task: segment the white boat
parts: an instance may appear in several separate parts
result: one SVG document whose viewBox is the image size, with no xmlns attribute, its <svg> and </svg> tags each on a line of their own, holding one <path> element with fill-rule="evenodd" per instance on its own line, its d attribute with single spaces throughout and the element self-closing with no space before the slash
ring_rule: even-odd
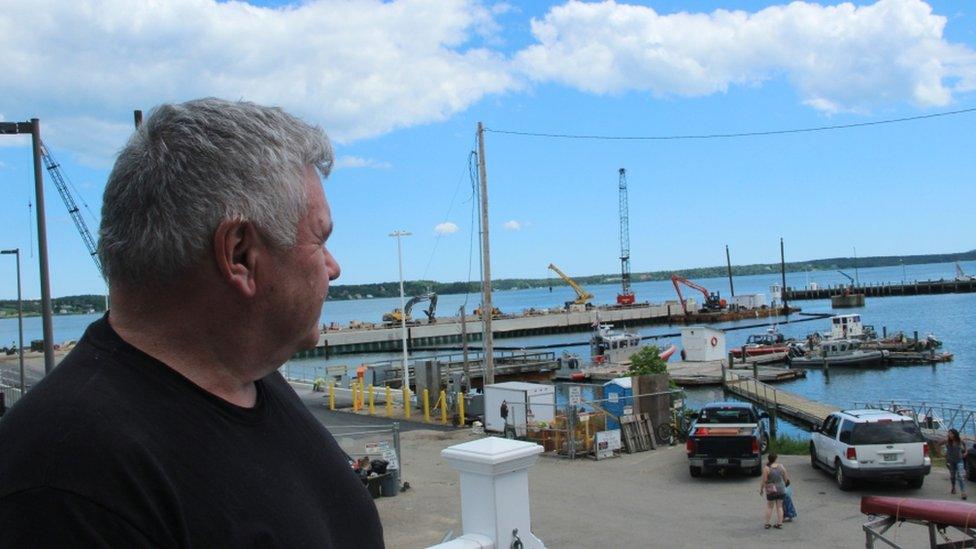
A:
<svg viewBox="0 0 976 549">
<path fill-rule="evenodd" d="M 639 333 L 618 331 L 614 330 L 612 324 L 597 324 L 596 329 L 590 341 L 591 355 L 595 364 L 618 364 L 628 361 L 632 355 L 641 349 L 641 337 Z"/>
<path fill-rule="evenodd" d="M 883 364 L 889 353 L 883 350 L 867 350 L 861 349 L 861 341 L 852 339 L 831 339 L 820 342 L 819 347 L 800 356 L 790 358 L 791 365 L 797 367 L 870 366 Z"/>
</svg>

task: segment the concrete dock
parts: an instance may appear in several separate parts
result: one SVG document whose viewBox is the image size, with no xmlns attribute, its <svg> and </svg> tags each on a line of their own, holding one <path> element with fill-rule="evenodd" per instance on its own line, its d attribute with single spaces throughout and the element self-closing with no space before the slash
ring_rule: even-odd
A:
<svg viewBox="0 0 976 549">
<path fill-rule="evenodd" d="M 905 283 L 895 283 L 848 286 L 841 285 L 811 289 L 801 289 L 787 288 L 784 293 L 784 298 L 788 301 L 826 299 L 847 294 L 862 294 L 867 297 L 878 297 L 958 293 L 969 293 L 976 292 L 976 280 L 938 280 L 936 281 L 917 281 Z"/>
<path fill-rule="evenodd" d="M 707 324 L 736 320 L 763 318 L 785 314 L 787 310 L 767 308 L 709 313 L 683 314 L 680 304 L 674 301 L 661 304 L 644 303 L 627 306 L 595 307 L 586 311 L 548 310 L 530 310 L 518 315 L 502 315 L 492 319 L 492 329 L 495 338 L 500 338 L 590 331 L 596 322 L 613 324 L 618 327 L 654 324 Z M 393 324 L 352 323 L 349 327 L 333 327 L 322 332 L 316 349 L 299 354 L 296 358 L 302 358 L 350 353 L 399 351 L 401 347 L 401 326 Z M 459 317 L 438 319 L 436 323 L 418 322 L 407 326 L 408 345 L 411 349 L 460 344 L 463 332 L 467 332 L 468 341 L 480 341 L 482 325 L 478 317 L 467 317 L 463 331 Z M 798 308 L 789 312 L 799 312 Z"/>
</svg>

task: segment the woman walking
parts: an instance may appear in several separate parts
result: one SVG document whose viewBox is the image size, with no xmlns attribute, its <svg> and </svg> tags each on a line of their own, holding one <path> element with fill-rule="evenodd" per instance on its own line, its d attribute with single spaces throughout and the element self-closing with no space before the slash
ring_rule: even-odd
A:
<svg viewBox="0 0 976 549">
<path fill-rule="evenodd" d="M 781 529 L 784 517 L 783 501 L 786 489 L 786 484 L 789 479 L 786 469 L 780 464 L 776 462 L 778 456 L 774 453 L 769 453 L 767 465 L 763 469 L 763 473 L 759 490 L 760 494 L 766 494 L 767 506 L 765 513 L 765 529 L 773 528 Z M 774 509 L 776 514 L 776 523 L 772 525 L 769 523 Z"/>
<path fill-rule="evenodd" d="M 956 494 L 956 485 L 958 484 L 961 494 L 961 499 L 967 500 L 965 476 L 965 459 L 967 451 L 960 438 L 958 430 L 953 428 L 948 430 L 948 436 L 946 444 L 946 464 L 949 469 L 950 474 L 951 494 Z"/>
</svg>

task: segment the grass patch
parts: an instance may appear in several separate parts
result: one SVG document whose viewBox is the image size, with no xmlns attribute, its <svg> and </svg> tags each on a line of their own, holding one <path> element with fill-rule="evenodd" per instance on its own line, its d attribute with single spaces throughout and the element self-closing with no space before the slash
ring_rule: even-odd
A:
<svg viewBox="0 0 976 549">
<path fill-rule="evenodd" d="M 787 436 L 780 435 L 770 440 L 769 451 L 781 455 L 809 455 L 809 440 Z"/>
</svg>

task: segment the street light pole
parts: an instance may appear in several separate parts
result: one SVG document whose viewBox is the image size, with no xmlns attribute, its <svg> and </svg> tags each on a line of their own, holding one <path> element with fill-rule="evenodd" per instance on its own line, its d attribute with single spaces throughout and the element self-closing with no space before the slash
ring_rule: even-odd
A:
<svg viewBox="0 0 976 549">
<path fill-rule="evenodd" d="M 401 323 L 402 354 L 403 368 L 403 388 L 409 390 L 409 378 L 408 357 L 405 304 L 404 283 L 402 259 L 402 252 L 401 237 L 405 236 L 409 236 L 413 233 L 397 230 L 388 236 L 395 237 L 397 242 L 399 277 Z M 405 408 L 409 404 L 405 402 L 404 404 Z"/>
<path fill-rule="evenodd" d="M 20 388 L 22 398 L 25 394 L 25 376 L 24 361 L 23 338 L 23 319 L 22 302 L 19 248 L 0 251 L 4 255 L 11 254 L 15 255 L 16 260 L 17 276 L 18 312 L 18 322 L 19 340 L 18 344 L 19 358 Z"/>
<path fill-rule="evenodd" d="M 53 343 L 54 339 L 53 330 L 48 260 L 46 219 L 45 215 L 41 153 L 40 124 L 38 119 L 34 118 L 29 121 L 23 122 L 0 122 L 0 135 L 7 134 L 31 134 L 32 138 L 38 245 L 38 251 L 40 282 L 45 374 L 50 373 L 55 366 Z"/>
</svg>

